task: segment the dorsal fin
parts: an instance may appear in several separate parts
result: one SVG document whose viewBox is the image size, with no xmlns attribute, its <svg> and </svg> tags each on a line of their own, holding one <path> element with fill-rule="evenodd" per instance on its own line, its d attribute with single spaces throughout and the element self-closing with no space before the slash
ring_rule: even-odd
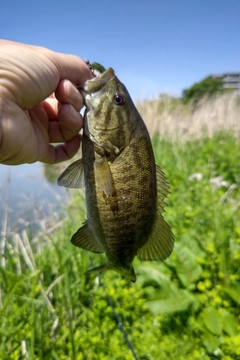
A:
<svg viewBox="0 0 240 360">
<path fill-rule="evenodd" d="M 167 196 L 169 193 L 169 185 L 164 173 L 161 168 L 157 165 L 156 166 L 156 174 L 157 186 L 157 190 L 158 206 L 160 206 L 160 209 L 164 209 L 164 208 L 166 205 L 164 201 L 164 200 Z"/>
<path fill-rule="evenodd" d="M 157 192 L 157 211 L 156 218 L 154 224 L 148 240 L 144 246 L 138 250 L 137 254 L 138 258 L 142 261 L 153 260 L 163 260 L 167 258 L 171 253 L 173 249 L 174 243 L 174 237 L 169 226 L 163 218 L 162 214 L 166 205 L 164 201 L 165 198 L 169 192 L 168 190 L 169 186 L 164 174 L 159 166 L 156 165 Z"/>
</svg>

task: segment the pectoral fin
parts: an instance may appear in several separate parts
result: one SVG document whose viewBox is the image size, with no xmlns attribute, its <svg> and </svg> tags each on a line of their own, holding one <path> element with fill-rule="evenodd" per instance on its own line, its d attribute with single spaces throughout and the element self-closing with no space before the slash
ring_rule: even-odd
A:
<svg viewBox="0 0 240 360">
<path fill-rule="evenodd" d="M 143 247 L 138 250 L 137 254 L 138 258 L 142 261 L 153 260 L 163 260 L 167 258 L 171 253 L 173 249 L 174 245 L 174 237 L 169 226 L 163 218 L 162 214 L 166 205 L 164 200 L 169 192 L 168 190 L 169 186 L 164 174 L 159 166 L 156 165 L 157 192 L 157 210 L 156 219 L 153 226 L 151 233 L 147 242 Z"/>
<path fill-rule="evenodd" d="M 95 253 L 100 253 L 104 252 L 104 250 L 101 245 L 100 243 L 93 239 L 89 230 L 87 223 L 86 223 L 72 236 L 71 241 L 74 245 L 83 249 L 94 252 Z"/>
<path fill-rule="evenodd" d="M 57 181 L 59 186 L 63 186 L 69 188 L 82 188 L 85 186 L 84 179 L 84 175 L 82 159 L 79 159 L 66 168 L 66 169 L 60 176 Z"/>
<path fill-rule="evenodd" d="M 112 196 L 113 190 L 113 180 L 109 164 L 108 163 L 106 156 L 102 156 L 96 153 L 95 154 L 95 160 L 94 164 L 95 180 L 96 184 L 101 190 L 101 191 L 105 193 L 107 197 Z"/>
</svg>

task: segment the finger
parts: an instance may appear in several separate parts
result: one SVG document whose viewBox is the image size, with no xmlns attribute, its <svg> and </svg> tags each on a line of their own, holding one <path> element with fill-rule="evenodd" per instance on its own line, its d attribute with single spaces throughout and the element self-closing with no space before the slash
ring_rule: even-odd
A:
<svg viewBox="0 0 240 360">
<path fill-rule="evenodd" d="M 57 99 L 52 95 L 51 96 L 47 98 L 47 99 L 43 101 L 44 108 L 47 114 L 49 119 L 52 120 L 57 120 L 58 118 L 58 113 L 60 104 L 59 103 Z"/>
<path fill-rule="evenodd" d="M 41 159 L 38 161 L 49 164 L 54 164 L 71 159 L 77 152 L 79 149 L 81 141 L 81 135 L 77 135 L 76 137 L 69 141 L 63 144 L 57 145 L 55 148 L 53 145 L 49 145 L 47 154 Z"/>
<path fill-rule="evenodd" d="M 61 79 L 66 79 L 70 80 L 73 84 L 83 84 L 85 81 L 94 77 L 86 62 L 79 57 L 74 55 L 70 55 L 51 51 L 45 48 L 37 48 L 54 64 L 58 71 Z"/>
<path fill-rule="evenodd" d="M 49 138 L 49 142 L 64 142 L 69 140 L 76 136 L 83 127 L 83 118 L 81 114 L 77 111 L 75 109 L 72 105 L 68 104 L 60 104 L 56 99 L 48 98 L 44 103 L 44 108 L 47 113 L 50 120 L 48 128 Z"/>
<path fill-rule="evenodd" d="M 76 88 L 71 82 L 65 79 L 60 81 L 58 86 L 55 92 L 56 99 L 60 102 L 63 103 L 68 103 L 70 104 L 79 112 L 83 105 L 83 98 L 79 91 Z"/>
<path fill-rule="evenodd" d="M 75 84 L 82 84 L 88 80 L 94 78 L 94 77 L 86 62 L 77 56 L 55 53 L 56 55 L 60 57 L 60 61 L 55 63 L 55 64 L 58 68 L 60 75 L 61 79 L 68 79 Z M 80 70 L 81 67 L 81 72 Z"/>
<path fill-rule="evenodd" d="M 82 128 L 83 124 L 83 120 L 82 115 L 75 111 L 75 109 L 70 105 L 64 104 L 66 105 L 62 105 L 59 111 L 59 115 L 58 118 L 61 122 L 55 121 L 51 121 L 49 124 L 49 142 L 55 143 L 56 142 L 63 142 L 71 140 L 74 137 L 79 133 Z"/>
<path fill-rule="evenodd" d="M 59 109 L 58 117 L 60 128 L 61 133 L 66 142 L 67 141 L 71 139 L 77 135 L 79 133 L 83 126 L 83 118 L 81 114 L 74 109 L 71 105 L 67 104 L 62 104 Z"/>
</svg>

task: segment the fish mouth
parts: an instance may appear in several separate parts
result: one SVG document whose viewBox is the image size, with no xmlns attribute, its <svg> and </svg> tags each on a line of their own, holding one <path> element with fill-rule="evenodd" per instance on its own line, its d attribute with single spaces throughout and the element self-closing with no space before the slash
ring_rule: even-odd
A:
<svg viewBox="0 0 240 360">
<path fill-rule="evenodd" d="M 91 95 L 93 96 L 94 94 L 104 90 L 105 87 L 109 82 L 115 75 L 115 73 L 113 69 L 112 68 L 108 68 L 107 70 L 98 76 L 93 79 L 89 80 L 86 81 L 83 85 L 78 87 L 78 89 L 81 93 L 84 99 L 84 101 L 87 95 Z"/>
<path fill-rule="evenodd" d="M 94 78 L 90 80 L 88 80 L 82 85 L 78 87 L 78 89 L 83 97 L 84 101 L 84 106 L 86 107 L 86 111 L 87 113 L 91 111 L 93 111 L 94 112 L 96 104 L 94 100 L 94 98 L 96 98 L 96 102 L 98 97 L 100 98 L 101 94 L 105 91 L 105 89 L 109 84 L 116 76 L 114 70 L 111 68 L 109 68 L 101 74 Z M 119 128 L 119 125 L 112 128 L 110 128 L 106 129 L 105 126 L 101 126 L 100 124 L 97 124 L 92 128 L 96 131 L 107 131 L 109 132 L 114 131 Z"/>
</svg>

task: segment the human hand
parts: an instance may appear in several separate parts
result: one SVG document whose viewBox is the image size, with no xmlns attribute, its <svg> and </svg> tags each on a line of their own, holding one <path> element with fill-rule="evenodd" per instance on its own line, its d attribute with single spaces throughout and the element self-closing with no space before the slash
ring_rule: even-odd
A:
<svg viewBox="0 0 240 360">
<path fill-rule="evenodd" d="M 0 164 L 14 165 L 39 161 L 52 164 L 66 160 L 74 156 L 79 148 L 81 139 L 79 132 L 83 125 L 83 119 L 79 112 L 83 104 L 83 98 L 73 84 L 80 84 L 93 77 L 91 72 L 85 62 L 78 57 L 59 53 L 44 48 L 22 44 L 4 40 L 0 40 Z M 55 147 L 50 143 L 62 143 Z"/>
</svg>

